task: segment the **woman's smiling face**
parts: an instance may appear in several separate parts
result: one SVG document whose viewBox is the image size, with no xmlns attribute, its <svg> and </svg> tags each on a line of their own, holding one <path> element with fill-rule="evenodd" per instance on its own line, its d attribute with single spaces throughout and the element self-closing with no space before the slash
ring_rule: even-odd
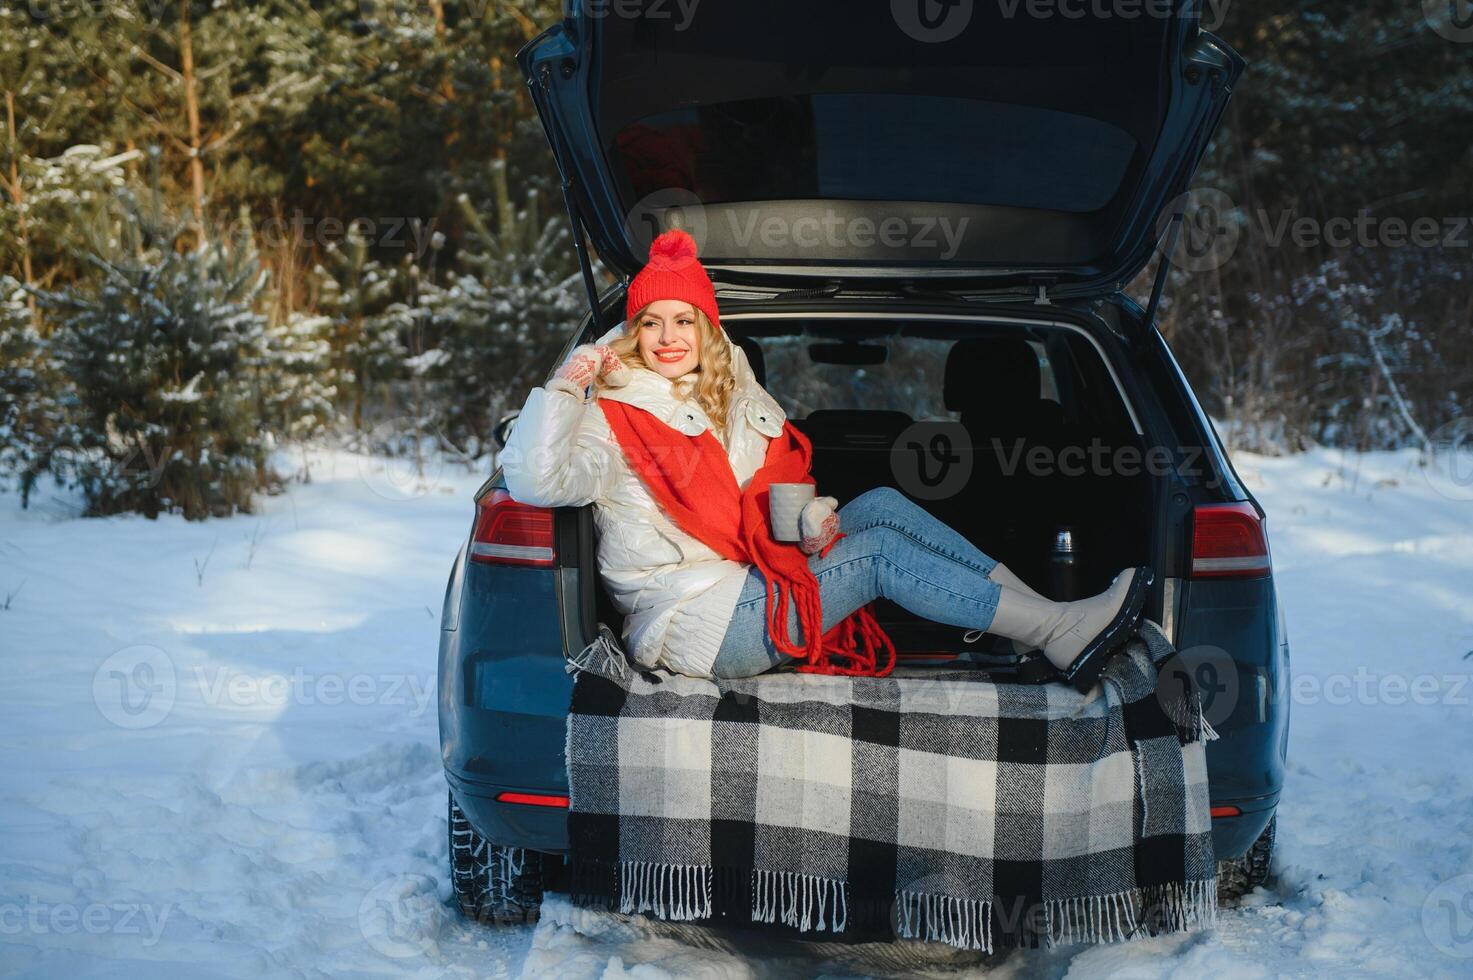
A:
<svg viewBox="0 0 1473 980">
<path fill-rule="evenodd" d="M 639 351 L 644 361 L 651 369 L 668 379 L 675 379 L 696 368 L 699 360 L 699 328 L 694 307 L 689 303 L 677 300 L 658 300 L 648 305 L 639 316 L 636 325 Z"/>
</svg>

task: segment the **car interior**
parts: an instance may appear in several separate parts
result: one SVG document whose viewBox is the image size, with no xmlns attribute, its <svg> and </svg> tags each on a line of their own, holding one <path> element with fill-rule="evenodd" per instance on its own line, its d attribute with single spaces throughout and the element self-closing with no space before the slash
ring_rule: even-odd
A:
<svg viewBox="0 0 1473 980">
<path fill-rule="evenodd" d="M 845 503 L 872 487 L 893 486 L 1009 567 L 1040 592 L 1061 599 L 1095 594 L 1123 567 L 1148 561 L 1153 482 L 1139 463 L 1144 444 L 1122 392 L 1095 345 L 1084 333 L 1064 327 L 858 320 L 852 321 L 735 320 L 725 325 L 745 353 L 758 379 L 813 444 L 813 472 L 818 491 Z M 915 662 L 964 660 L 996 666 L 999 657 L 1012 658 L 1011 644 L 990 636 L 967 644 L 965 628 L 924 621 L 888 600 L 878 600 L 876 614 L 904 658 Z M 1074 547 L 1074 595 L 1063 590 L 1068 580 L 1054 568 L 1055 536 L 1067 528 Z M 621 620 L 599 588 L 598 614 L 612 626 Z M 1124 447 L 1133 447 L 1137 466 L 1112 465 Z"/>
</svg>

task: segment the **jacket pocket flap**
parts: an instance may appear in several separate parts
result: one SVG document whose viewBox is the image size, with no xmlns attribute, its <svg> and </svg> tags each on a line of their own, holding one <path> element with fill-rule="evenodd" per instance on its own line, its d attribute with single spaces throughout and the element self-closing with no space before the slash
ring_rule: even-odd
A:
<svg viewBox="0 0 1473 980">
<path fill-rule="evenodd" d="M 696 436 L 709 429 L 710 423 L 704 411 L 693 401 L 682 401 L 676 403 L 669 413 L 666 421 L 668 425 L 687 436 Z"/>
<path fill-rule="evenodd" d="M 745 410 L 749 424 L 764 435 L 770 437 L 776 437 L 781 433 L 785 419 L 785 415 L 779 406 L 754 398 L 747 401 Z"/>
</svg>

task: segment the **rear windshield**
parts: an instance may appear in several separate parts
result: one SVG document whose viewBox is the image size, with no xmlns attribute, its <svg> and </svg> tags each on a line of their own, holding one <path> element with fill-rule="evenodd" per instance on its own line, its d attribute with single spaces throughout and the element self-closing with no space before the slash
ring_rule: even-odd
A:
<svg viewBox="0 0 1473 980">
<path fill-rule="evenodd" d="M 1117 386 L 1094 346 L 1077 332 L 1053 328 L 1014 329 L 939 337 L 900 332 L 868 336 L 857 342 L 868 348 L 883 348 L 883 363 L 825 363 L 845 357 L 833 354 L 834 332 L 825 330 L 826 336 L 804 335 L 746 336 L 739 341 L 749 350 L 759 348 L 765 387 L 793 419 L 805 418 L 817 410 L 901 412 L 912 420 L 960 420 L 964 413 L 1002 418 L 1022 411 L 1057 412 L 1061 421 L 1096 431 L 1123 434 L 1135 429 Z"/>
<path fill-rule="evenodd" d="M 616 133 L 606 150 L 627 202 L 677 187 L 708 203 L 800 199 L 921 201 L 1010 206 L 1078 213 L 1105 208 L 1124 184 L 1138 144 L 1127 132 L 1099 119 L 1047 109 L 956 97 L 917 94 L 827 93 L 753 99 L 681 109 L 643 118 Z"/>
</svg>

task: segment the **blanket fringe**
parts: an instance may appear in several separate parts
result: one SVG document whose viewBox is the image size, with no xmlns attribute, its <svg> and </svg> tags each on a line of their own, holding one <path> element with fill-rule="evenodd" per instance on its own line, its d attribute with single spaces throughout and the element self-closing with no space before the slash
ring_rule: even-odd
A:
<svg viewBox="0 0 1473 980">
<path fill-rule="evenodd" d="M 1166 713 L 1176 728 L 1179 742 L 1184 745 L 1199 741 L 1208 741 L 1217 740 L 1220 736 L 1207 720 L 1203 711 L 1200 695 L 1193 691 L 1185 696 L 1173 698 L 1164 706 Z"/>
<path fill-rule="evenodd" d="M 799 873 L 758 869 L 753 869 L 751 882 L 752 902 L 751 920 L 755 922 L 771 923 L 780 921 L 803 932 L 831 930 L 836 933 L 844 931 L 848 923 L 848 900 L 847 883 L 840 880 Z"/>
<path fill-rule="evenodd" d="M 711 918 L 712 912 L 712 868 L 708 865 L 663 864 L 641 861 L 620 863 L 620 912 L 626 914 L 650 911 L 658 918 L 669 920 L 690 920 Z"/>
<path fill-rule="evenodd" d="M 1046 900 L 1039 906 L 1041 922 L 1022 923 L 1005 931 L 1007 944 L 1033 945 L 1040 939 L 1048 945 L 1121 942 L 1137 936 L 1205 928 L 1215 924 L 1217 909 L 1217 882 L 1214 878 L 1147 886 L 1109 894 Z M 958 948 L 995 952 L 993 902 L 902 890 L 896 892 L 896 932 L 902 938 L 942 942 Z"/>
<path fill-rule="evenodd" d="M 1123 941 L 1141 934 L 1149 935 L 1206 928 L 1215 924 L 1217 909 L 1217 880 L 1212 878 L 1154 885 L 1105 895 L 1049 900 L 1044 903 L 1044 937 L 1049 945 L 1085 942 L 1094 943 Z"/>
<path fill-rule="evenodd" d="M 993 952 L 991 924 L 993 904 L 989 901 L 958 898 L 954 896 L 899 890 L 896 894 L 897 921 L 896 926 L 899 935 L 906 938 L 943 942 L 955 947 Z"/>
<path fill-rule="evenodd" d="M 1200 719 L 1203 735 L 1203 740 L 1210 741 L 1220 739 L 1219 735 L 1203 715 Z"/>
<path fill-rule="evenodd" d="M 628 660 L 617 638 L 606 624 L 600 623 L 598 636 L 581 650 L 568 656 L 564 671 L 571 673 L 582 670 L 621 680 L 627 679 L 629 667 Z"/>
</svg>

